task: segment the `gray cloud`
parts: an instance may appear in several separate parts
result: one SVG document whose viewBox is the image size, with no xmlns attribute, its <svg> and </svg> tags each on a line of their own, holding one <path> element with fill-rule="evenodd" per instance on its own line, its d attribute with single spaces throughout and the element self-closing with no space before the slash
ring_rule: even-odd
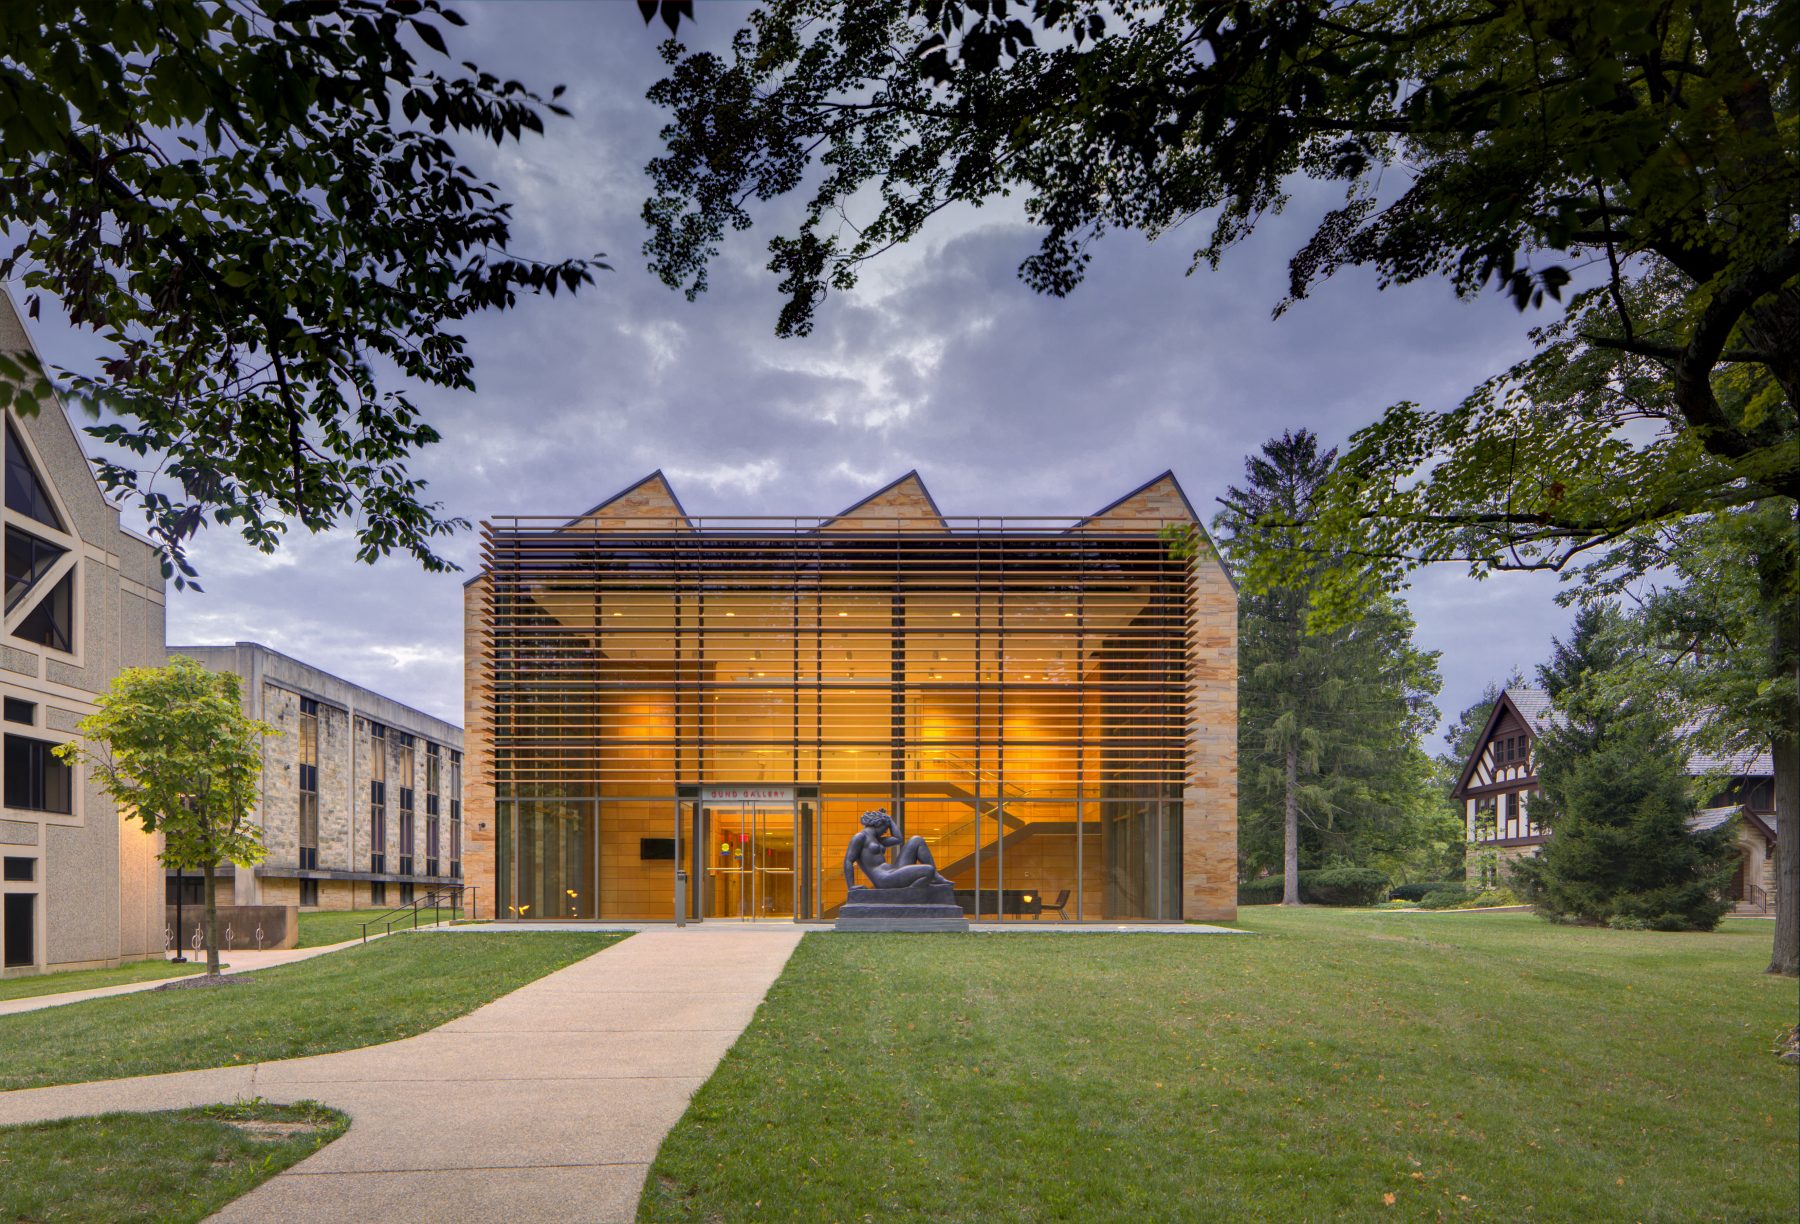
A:
<svg viewBox="0 0 1800 1224">
<path fill-rule="evenodd" d="M 1285 258 L 1306 237 L 1320 199 L 1302 199 L 1228 259 L 1223 271 L 1184 275 L 1196 235 L 1115 236 L 1099 247 L 1091 279 L 1066 301 L 1033 296 L 1015 275 L 1034 238 L 1007 206 L 966 211 L 823 307 L 816 336 L 783 343 L 771 335 L 779 302 L 764 264 L 767 229 L 736 237 L 714 271 L 713 290 L 691 305 L 643 270 L 640 207 L 662 117 L 642 99 L 662 67 L 632 5 L 461 4 L 471 23 L 456 55 L 543 86 L 566 81 L 573 117 L 515 149 L 465 151 L 514 200 L 519 251 L 544 256 L 607 252 L 615 269 L 575 298 L 536 299 L 468 325 L 479 391 L 418 393 L 446 440 L 417 464 L 451 512 L 467 516 L 577 512 L 660 466 L 694 514 L 829 514 L 915 466 L 947 513 L 1083 514 L 1171 466 L 1204 514 L 1266 437 L 1304 425 L 1335 445 L 1398 399 L 1444 405 L 1526 350 L 1524 318 L 1498 297 L 1460 304 L 1442 282 L 1377 292 L 1371 277 L 1346 273 L 1276 322 L 1268 316 L 1285 289 Z M 206 593 L 170 593 L 170 641 L 258 639 L 444 717 L 461 720 L 461 575 L 425 575 L 403 559 L 361 567 L 346 533 L 295 537 L 272 559 L 215 530 L 195 547 Z M 1443 651 L 1446 712 L 1471 702 L 1488 679 L 1539 659 L 1568 616 L 1553 605 L 1554 581 L 1505 578 L 1477 584 L 1448 568 L 1422 576 L 1411 593 L 1422 645 Z M 90 362 L 93 342 L 48 317 L 33 330 L 52 362 Z M 701 5 L 698 37 L 717 44 L 735 27 L 736 9 Z M 447 550 L 465 567 L 476 564 L 479 540 L 467 534 Z"/>
</svg>

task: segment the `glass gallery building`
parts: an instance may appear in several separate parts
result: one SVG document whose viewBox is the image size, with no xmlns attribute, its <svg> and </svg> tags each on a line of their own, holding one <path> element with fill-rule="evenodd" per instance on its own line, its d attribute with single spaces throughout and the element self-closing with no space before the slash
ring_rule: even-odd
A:
<svg viewBox="0 0 1800 1224">
<path fill-rule="evenodd" d="M 1236 915 L 1236 594 L 1173 475 L 1167 474 L 1083 518 L 944 517 L 914 473 L 830 518 L 692 518 L 660 472 L 576 518 L 497 518 L 484 525 L 484 569 L 466 588 L 466 877 L 481 888 L 480 911 L 508 919 L 606 919 L 831 921 L 845 896 L 843 854 L 865 811 L 887 807 L 906 836 L 922 835 L 971 919 L 1008 922 L 1222 920 Z M 1170 546 L 1190 534 L 1198 549 Z"/>
</svg>

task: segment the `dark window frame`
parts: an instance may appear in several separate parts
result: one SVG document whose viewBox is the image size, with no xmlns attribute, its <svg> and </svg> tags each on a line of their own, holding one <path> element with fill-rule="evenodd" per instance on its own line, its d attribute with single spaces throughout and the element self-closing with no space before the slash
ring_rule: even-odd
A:
<svg viewBox="0 0 1800 1224">
<path fill-rule="evenodd" d="M 48 483 L 40 477 L 12 420 L 8 419 L 6 426 L 6 441 L 7 445 L 5 502 L 6 508 L 63 534 L 69 533 L 50 496 Z"/>
<path fill-rule="evenodd" d="M 74 767 L 55 758 L 52 751 L 58 743 L 7 731 L 0 745 L 4 755 L 4 804 L 7 808 L 63 815 L 74 815 Z M 61 777 L 61 801 L 67 806 L 53 806 L 56 801 L 52 779 Z M 15 761 L 15 744 L 24 755 Z"/>
</svg>

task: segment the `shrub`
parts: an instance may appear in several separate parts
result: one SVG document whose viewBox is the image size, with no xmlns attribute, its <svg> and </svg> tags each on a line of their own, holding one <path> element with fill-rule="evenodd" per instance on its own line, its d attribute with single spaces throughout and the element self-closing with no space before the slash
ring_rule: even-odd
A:
<svg viewBox="0 0 1800 1224">
<path fill-rule="evenodd" d="M 1346 906 L 1371 906 L 1381 903 L 1388 890 L 1390 882 L 1384 873 L 1373 868 L 1337 867 L 1301 872 L 1301 891 L 1303 900 L 1316 904 Z"/>
<path fill-rule="evenodd" d="M 1390 899 L 1398 901 L 1419 902 L 1431 892 L 1449 889 L 1458 889 L 1464 886 L 1458 881 L 1425 881 L 1398 885 L 1390 889 Z"/>
<path fill-rule="evenodd" d="M 1299 874 L 1301 899 L 1306 903 L 1333 906 L 1372 906 L 1380 904 L 1388 889 L 1388 879 L 1384 873 L 1371 868 L 1337 867 L 1303 871 Z M 1284 876 L 1274 875 L 1240 883 L 1238 893 L 1239 905 L 1277 904 L 1281 901 L 1284 889 Z"/>
<path fill-rule="evenodd" d="M 1461 908 L 1479 908 L 1509 906 L 1515 906 L 1521 904 L 1519 897 L 1508 887 L 1500 887 L 1485 890 L 1464 903 Z"/>
<path fill-rule="evenodd" d="M 1467 900 L 1469 895 L 1462 886 L 1454 886 L 1436 890 L 1423 897 L 1420 903 L 1424 909 L 1446 909 L 1458 907 Z"/>
<path fill-rule="evenodd" d="M 1277 875 L 1241 882 L 1238 888 L 1238 904 L 1243 905 L 1257 905 L 1276 904 L 1281 901 L 1283 890 L 1283 876 Z"/>
</svg>

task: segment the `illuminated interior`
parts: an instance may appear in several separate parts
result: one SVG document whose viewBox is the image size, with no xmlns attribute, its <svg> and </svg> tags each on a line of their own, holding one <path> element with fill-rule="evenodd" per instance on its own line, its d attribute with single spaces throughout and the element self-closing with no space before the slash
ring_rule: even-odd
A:
<svg viewBox="0 0 1800 1224">
<path fill-rule="evenodd" d="M 1190 698 L 1186 647 L 1192 566 L 1173 557 L 1160 520 L 943 519 L 932 505 L 914 515 L 854 513 L 823 520 L 699 520 L 678 512 L 491 521 L 485 528 L 484 638 L 491 666 L 497 882 L 502 915 L 527 918 L 668 919 L 676 916 L 678 870 L 685 872 L 684 914 L 700 920 L 830 920 L 844 899 L 843 852 L 866 809 L 887 807 L 906 834 L 923 836 L 970 918 L 1002 921 L 1167 920 L 1181 917 L 1181 804 Z"/>
</svg>

